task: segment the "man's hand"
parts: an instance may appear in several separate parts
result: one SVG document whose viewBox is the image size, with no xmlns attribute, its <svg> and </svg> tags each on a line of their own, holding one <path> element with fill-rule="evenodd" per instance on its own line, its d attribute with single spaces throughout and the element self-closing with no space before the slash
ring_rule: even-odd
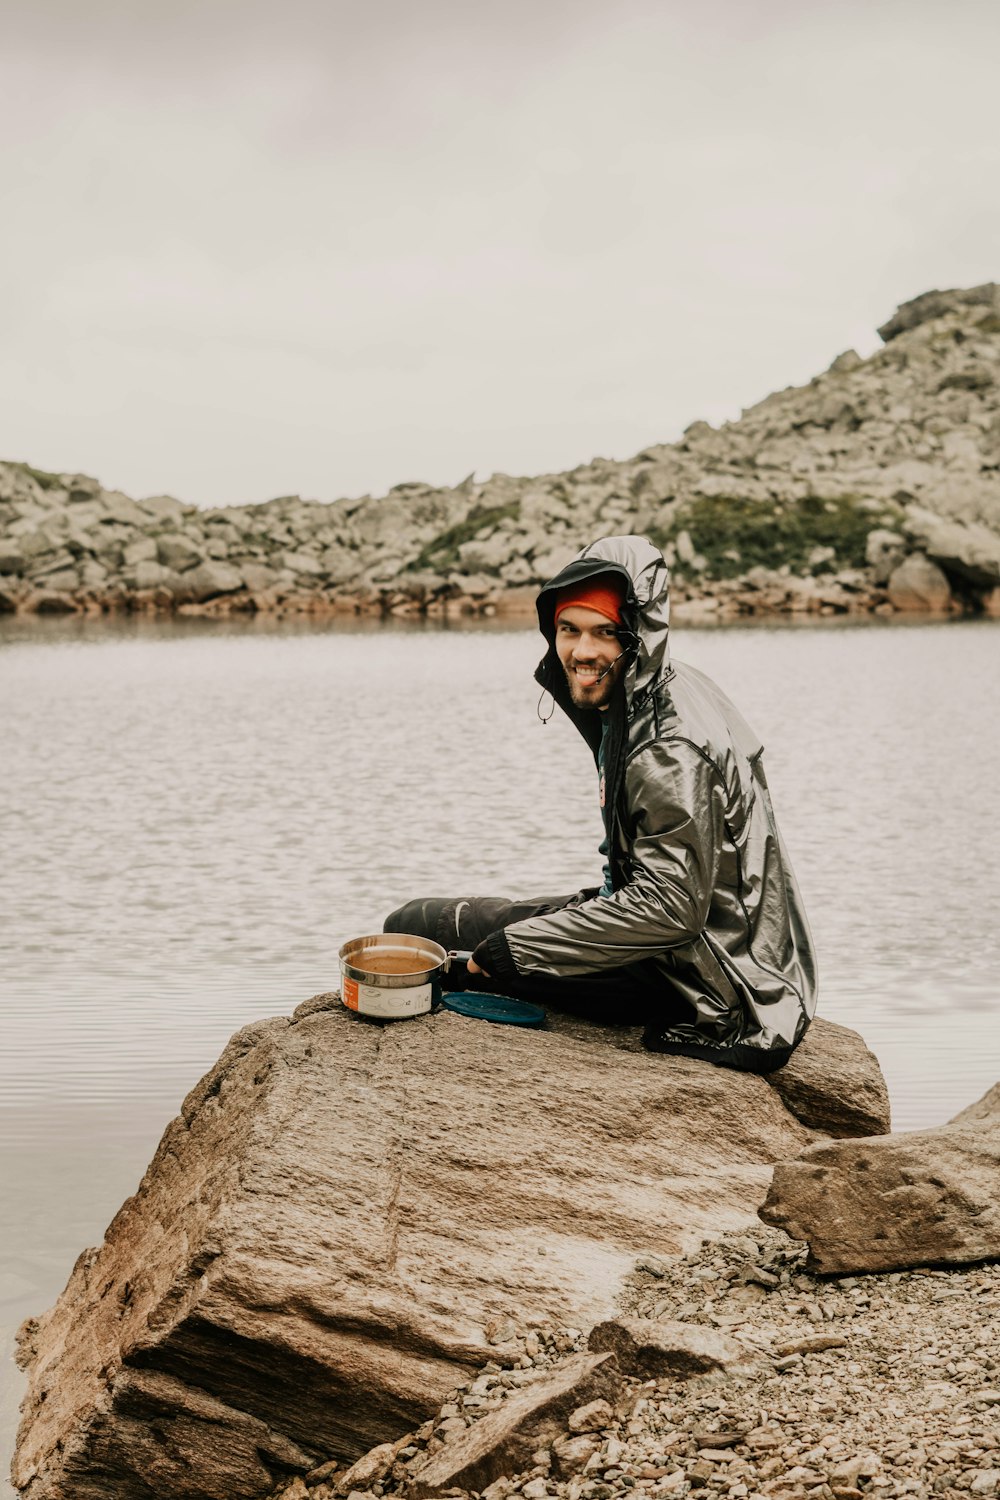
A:
<svg viewBox="0 0 1000 1500">
<path fill-rule="evenodd" d="M 487 971 L 478 965 L 472 956 L 466 961 L 467 973 L 475 975 L 481 975 L 488 978 L 490 977 Z"/>
</svg>

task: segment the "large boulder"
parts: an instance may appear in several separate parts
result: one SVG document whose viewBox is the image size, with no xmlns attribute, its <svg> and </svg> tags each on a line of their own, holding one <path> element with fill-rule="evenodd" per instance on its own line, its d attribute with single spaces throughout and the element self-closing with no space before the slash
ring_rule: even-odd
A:
<svg viewBox="0 0 1000 1500">
<path fill-rule="evenodd" d="M 949 519 L 917 506 L 908 508 L 906 527 L 908 533 L 930 558 L 953 573 L 968 580 L 975 585 L 991 587 L 1000 582 L 1000 534 L 984 525 Z"/>
<path fill-rule="evenodd" d="M 206 560 L 187 570 L 180 577 L 184 597 L 195 602 L 202 602 L 223 594 L 236 592 L 244 587 L 244 580 L 240 571 L 228 563 L 215 560 Z"/>
<path fill-rule="evenodd" d="M 17 575 L 22 573 L 25 568 L 26 556 L 24 547 L 18 541 L 0 539 L 0 574 L 8 574 Z"/>
<path fill-rule="evenodd" d="M 195 568 L 204 561 L 203 548 L 186 535 L 179 533 L 169 533 L 160 537 L 156 545 L 158 560 L 164 566 L 178 572 Z"/>
<path fill-rule="evenodd" d="M 951 588 L 945 573 L 923 553 L 918 552 L 910 555 L 890 574 L 887 587 L 889 600 L 896 609 L 904 612 L 913 611 L 937 613 L 946 613 L 952 601 Z"/>
<path fill-rule="evenodd" d="M 885 343 L 928 321 L 970 308 L 980 308 L 1000 311 L 1000 287 L 995 283 L 985 283 L 972 288 L 928 291 L 900 305 L 893 316 L 877 330 Z"/>
<path fill-rule="evenodd" d="M 403 1433 L 437 1409 L 448 1390 L 495 1353 L 487 1334 L 505 1321 L 583 1327 L 613 1312 L 617 1290 L 638 1256 L 684 1253 L 709 1236 L 752 1223 L 775 1161 L 799 1155 L 815 1138 L 767 1079 L 635 1050 L 636 1034 L 553 1017 L 544 1032 L 494 1027 L 447 1012 L 397 1025 L 366 1024 L 323 995 L 287 1019 L 264 1021 L 238 1034 L 168 1128 L 141 1186 L 114 1219 L 100 1248 L 82 1254 L 56 1307 L 22 1329 L 20 1357 L 31 1377 L 14 1468 L 15 1482 L 31 1500 L 248 1499 L 265 1494 L 276 1478 L 334 1456 L 352 1458 Z M 825 1085 L 838 1089 L 838 1050 L 830 1048 Z"/>
<path fill-rule="evenodd" d="M 811 1267 L 822 1273 L 889 1271 L 931 1264 L 966 1264 L 1000 1257 L 1000 1084 L 946 1125 L 923 1131 L 812 1146 L 798 1159 L 775 1166 L 772 1185 L 760 1214 L 761 1219 L 808 1243 Z"/>
</svg>

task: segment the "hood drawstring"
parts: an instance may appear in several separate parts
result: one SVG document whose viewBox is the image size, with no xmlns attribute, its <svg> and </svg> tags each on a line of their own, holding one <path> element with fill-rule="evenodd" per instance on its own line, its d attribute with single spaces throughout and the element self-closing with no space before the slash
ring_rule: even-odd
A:
<svg viewBox="0 0 1000 1500">
<path fill-rule="evenodd" d="M 550 689 L 544 688 L 539 698 L 536 708 L 536 713 L 538 718 L 543 725 L 547 724 L 553 717 L 556 705 L 555 699 Z M 547 694 L 551 700 L 551 707 L 546 715 L 542 713 L 542 703 Z"/>
</svg>

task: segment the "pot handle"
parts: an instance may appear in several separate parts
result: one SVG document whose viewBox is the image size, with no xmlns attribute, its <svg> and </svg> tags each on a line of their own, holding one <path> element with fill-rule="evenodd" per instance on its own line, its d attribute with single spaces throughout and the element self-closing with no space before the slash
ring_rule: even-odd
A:
<svg viewBox="0 0 1000 1500">
<path fill-rule="evenodd" d="M 472 950 L 452 950 L 448 952 L 446 963 L 444 967 L 444 972 L 449 973 L 454 962 L 466 964 L 472 956 Z"/>
</svg>

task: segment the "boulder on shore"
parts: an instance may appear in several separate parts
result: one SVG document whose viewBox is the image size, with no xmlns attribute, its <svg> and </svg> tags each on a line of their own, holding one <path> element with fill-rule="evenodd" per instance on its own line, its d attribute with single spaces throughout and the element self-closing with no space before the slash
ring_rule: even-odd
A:
<svg viewBox="0 0 1000 1500">
<path fill-rule="evenodd" d="M 797 1160 L 778 1164 L 760 1218 L 809 1244 L 809 1267 L 821 1273 L 891 1271 L 936 1264 L 967 1264 L 1000 1257 L 1000 1087 L 998 1083 L 980 1100 L 942 1127 L 889 1136 L 814 1145 Z"/>
<path fill-rule="evenodd" d="M 20 1357 L 30 1376 L 13 1476 L 27 1500 L 230 1500 L 264 1496 L 279 1481 L 333 1457 L 351 1459 L 406 1432 L 436 1410 L 449 1390 L 495 1353 L 496 1330 L 537 1320 L 581 1328 L 608 1316 L 637 1257 L 686 1253 L 706 1238 L 753 1222 L 774 1162 L 800 1154 L 816 1138 L 767 1079 L 632 1049 L 637 1035 L 553 1016 L 544 1032 L 489 1026 L 445 1011 L 401 1025 L 366 1024 L 323 995 L 301 1007 L 293 1018 L 263 1021 L 238 1033 L 168 1128 L 137 1192 L 118 1212 L 101 1247 L 82 1254 L 56 1307 L 21 1330 Z M 830 1095 L 855 1088 L 859 1048 L 844 1075 L 845 1039 L 833 1037 L 808 1086 L 821 1115 L 820 1074 Z M 823 1050 L 821 1025 L 809 1045 Z"/>
<path fill-rule="evenodd" d="M 887 584 L 889 600 L 898 611 L 929 611 L 933 613 L 945 613 L 952 601 L 952 592 L 947 576 L 938 565 L 922 553 L 914 553 L 897 566 L 890 575 Z"/>
</svg>

